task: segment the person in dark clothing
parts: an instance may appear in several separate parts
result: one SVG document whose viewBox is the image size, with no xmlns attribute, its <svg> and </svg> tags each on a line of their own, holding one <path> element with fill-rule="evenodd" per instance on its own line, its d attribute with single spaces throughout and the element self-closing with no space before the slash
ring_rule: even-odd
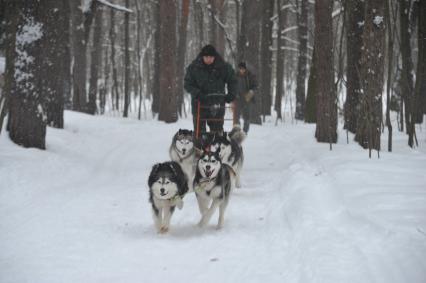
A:
<svg viewBox="0 0 426 283">
<path fill-rule="evenodd" d="M 194 129 L 197 134 L 197 118 L 199 105 L 200 103 L 200 124 L 198 129 L 201 133 L 206 131 L 206 122 L 209 127 L 211 132 L 218 133 L 222 133 L 223 129 L 225 110 L 225 103 L 230 103 L 235 99 L 236 91 L 236 79 L 234 70 L 231 65 L 224 60 L 212 45 L 205 45 L 194 61 L 187 67 L 184 80 L 184 89 L 191 94 L 191 99 Z M 206 120 L 204 119 L 217 119 L 215 120 Z M 227 91 L 225 94 L 225 87 Z"/>
<path fill-rule="evenodd" d="M 250 71 L 248 69 L 245 62 L 241 62 L 238 66 L 237 77 L 237 88 L 236 113 L 236 121 L 239 123 L 241 115 L 242 115 L 244 122 L 243 131 L 247 134 L 249 130 L 250 124 L 250 117 L 251 105 L 256 101 L 254 96 L 257 89 L 257 83 L 255 75 Z"/>
</svg>

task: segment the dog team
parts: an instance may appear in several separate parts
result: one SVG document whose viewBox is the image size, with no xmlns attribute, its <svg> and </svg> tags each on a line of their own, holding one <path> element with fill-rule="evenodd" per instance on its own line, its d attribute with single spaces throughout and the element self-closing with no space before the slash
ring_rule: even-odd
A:
<svg viewBox="0 0 426 283">
<path fill-rule="evenodd" d="M 201 217 L 198 225 L 202 227 L 206 226 L 217 209 L 219 209 L 218 229 L 223 228 L 225 211 L 233 188 L 241 186 L 240 176 L 243 164 L 243 156 L 242 143 L 246 135 L 237 124 L 229 133 L 217 134 L 206 133 L 197 139 L 194 135 L 193 131 L 181 129 L 174 135 L 169 151 L 171 161 L 155 164 L 152 169 L 148 179 L 149 193 L 149 200 L 152 206 L 154 223 L 158 233 L 168 233 L 171 218 L 176 207 L 183 209 L 183 199 L 186 193 L 191 192 L 195 193 Z"/>
</svg>

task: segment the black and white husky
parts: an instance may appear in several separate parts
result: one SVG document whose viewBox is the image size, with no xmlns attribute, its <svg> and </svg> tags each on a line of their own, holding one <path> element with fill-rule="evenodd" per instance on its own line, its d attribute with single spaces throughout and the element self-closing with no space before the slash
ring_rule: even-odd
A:
<svg viewBox="0 0 426 283">
<path fill-rule="evenodd" d="M 245 134 L 237 124 L 229 133 L 225 133 L 222 135 L 215 136 L 210 147 L 210 151 L 219 151 L 219 155 L 223 163 L 231 166 L 234 171 L 236 176 L 235 181 L 236 182 L 235 186 L 240 189 L 241 185 L 240 177 L 243 165 L 244 159 L 243 151 L 242 147 L 242 143 L 245 138 Z"/>
<path fill-rule="evenodd" d="M 174 211 L 176 206 L 180 209 L 183 207 L 183 198 L 188 190 L 187 179 L 179 164 L 173 161 L 159 163 L 154 165 L 151 171 L 148 181 L 150 195 L 149 200 L 152 205 L 154 223 L 158 232 L 160 233 L 164 233 L 168 232 L 171 217 Z"/>
<path fill-rule="evenodd" d="M 197 163 L 196 171 L 193 186 L 195 192 L 202 217 L 198 225 L 202 227 L 206 226 L 209 222 L 216 209 L 219 208 L 219 218 L 217 226 L 218 230 L 223 227 L 224 219 L 224 214 L 229 201 L 230 194 L 234 183 L 234 177 L 232 168 L 226 164 L 222 163 L 218 152 L 213 152 L 205 151 L 201 156 Z"/>
<path fill-rule="evenodd" d="M 195 173 L 196 157 L 194 143 L 194 138 L 193 131 L 183 129 L 179 129 L 179 130 L 174 136 L 171 144 L 169 149 L 169 153 L 171 160 L 179 163 L 188 180 L 188 187 L 192 192 L 192 182 Z"/>
</svg>

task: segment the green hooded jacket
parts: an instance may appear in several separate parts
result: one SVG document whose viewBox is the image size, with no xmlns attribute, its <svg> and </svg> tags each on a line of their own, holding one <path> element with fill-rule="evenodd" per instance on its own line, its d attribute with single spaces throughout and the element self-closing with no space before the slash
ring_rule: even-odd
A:
<svg viewBox="0 0 426 283">
<path fill-rule="evenodd" d="M 195 113 L 196 105 L 196 101 L 200 101 L 202 105 L 206 105 L 230 103 L 235 99 L 237 82 L 234 69 L 232 67 L 229 63 L 225 62 L 218 53 L 215 57 L 215 61 L 210 65 L 204 64 L 203 59 L 200 53 L 195 60 L 187 67 L 184 82 L 184 87 L 187 92 L 191 94 L 192 100 L 192 109 Z M 225 93 L 225 86 L 227 89 L 227 93 Z"/>
</svg>

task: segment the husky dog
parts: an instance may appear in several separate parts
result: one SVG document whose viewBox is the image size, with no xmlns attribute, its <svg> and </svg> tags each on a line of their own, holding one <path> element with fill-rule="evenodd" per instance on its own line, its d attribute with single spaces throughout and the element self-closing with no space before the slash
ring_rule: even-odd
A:
<svg viewBox="0 0 426 283">
<path fill-rule="evenodd" d="M 194 176 L 196 159 L 195 158 L 196 154 L 195 153 L 193 131 L 183 129 L 179 129 L 179 130 L 174 136 L 171 145 L 169 149 L 169 153 L 171 160 L 177 162 L 181 167 L 187 178 L 189 190 L 192 191 L 192 181 Z"/>
<path fill-rule="evenodd" d="M 222 162 L 232 167 L 234 171 L 236 176 L 235 180 L 237 189 L 241 187 L 240 175 L 243 165 L 244 160 L 243 151 L 241 144 L 245 138 L 245 134 L 237 124 L 229 133 L 225 133 L 214 138 L 210 147 L 211 151 L 218 151 Z"/>
<path fill-rule="evenodd" d="M 230 193 L 234 182 L 233 179 L 234 177 L 232 167 L 222 163 L 218 152 L 214 152 L 204 151 L 197 163 L 196 171 L 193 185 L 202 217 L 198 225 L 203 228 L 208 223 L 218 206 L 219 208 L 219 218 L 217 226 L 218 230 L 223 227 L 224 217 L 225 210 L 229 201 Z"/>
<path fill-rule="evenodd" d="M 180 210 L 183 206 L 183 198 L 188 190 L 187 179 L 179 164 L 173 161 L 159 163 L 154 165 L 151 171 L 148 181 L 150 196 L 149 200 L 152 205 L 153 215 L 154 221 L 156 228 L 159 233 L 164 233 L 168 232 L 171 217 L 177 205 Z"/>
</svg>

